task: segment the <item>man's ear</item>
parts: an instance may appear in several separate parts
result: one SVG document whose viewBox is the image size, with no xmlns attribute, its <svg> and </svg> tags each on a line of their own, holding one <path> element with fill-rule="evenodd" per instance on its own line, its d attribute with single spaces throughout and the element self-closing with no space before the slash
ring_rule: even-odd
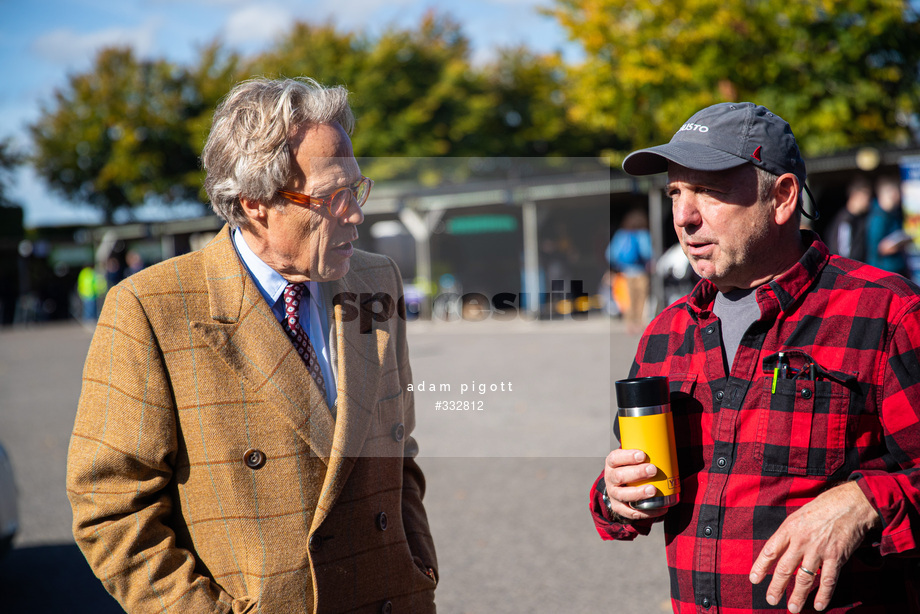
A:
<svg viewBox="0 0 920 614">
<path fill-rule="evenodd" d="M 776 181 L 773 190 L 773 199 L 775 220 L 778 225 L 784 225 L 795 215 L 798 204 L 799 185 L 797 177 L 791 173 L 787 173 L 780 176 Z"/>
<path fill-rule="evenodd" d="M 250 223 L 258 223 L 263 222 L 267 214 L 267 206 L 263 204 L 260 200 L 251 199 L 241 196 L 240 201 L 243 212 Z"/>
</svg>

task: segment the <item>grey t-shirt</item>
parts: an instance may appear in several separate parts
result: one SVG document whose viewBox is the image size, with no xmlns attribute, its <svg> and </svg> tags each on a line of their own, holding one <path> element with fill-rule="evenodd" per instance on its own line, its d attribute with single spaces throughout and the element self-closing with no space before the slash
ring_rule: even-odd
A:
<svg viewBox="0 0 920 614">
<path fill-rule="evenodd" d="M 752 323 L 758 320 L 761 314 L 759 306 L 756 301 L 755 288 L 750 289 L 739 289 L 733 290 L 726 294 L 718 292 L 714 302 L 713 313 L 721 320 L 722 344 L 729 371 L 730 372 L 737 349 L 744 334 Z"/>
</svg>

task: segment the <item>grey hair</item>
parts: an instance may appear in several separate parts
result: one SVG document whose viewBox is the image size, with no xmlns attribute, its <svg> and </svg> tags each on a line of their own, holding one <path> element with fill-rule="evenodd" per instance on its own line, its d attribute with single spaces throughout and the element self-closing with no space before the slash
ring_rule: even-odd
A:
<svg viewBox="0 0 920 614">
<path fill-rule="evenodd" d="M 292 155 L 287 141 L 299 128 L 308 124 L 339 124 L 350 135 L 354 127 L 354 116 L 348 102 L 348 91 L 343 87 L 325 87 L 311 78 L 273 80 L 257 78 L 241 82 L 230 91 L 216 109 L 207 141 L 202 152 L 202 165 L 206 172 L 204 185 L 214 212 L 234 227 L 245 225 L 247 220 L 240 201 L 241 197 L 271 203 L 277 191 L 286 185 L 292 172 Z"/>
</svg>

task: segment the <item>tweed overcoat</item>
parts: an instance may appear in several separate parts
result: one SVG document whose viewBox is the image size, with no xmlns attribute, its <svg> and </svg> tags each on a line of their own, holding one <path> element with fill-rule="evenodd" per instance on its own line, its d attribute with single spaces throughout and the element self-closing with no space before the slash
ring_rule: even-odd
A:
<svg viewBox="0 0 920 614">
<path fill-rule="evenodd" d="M 423 504 L 424 478 L 414 459 L 418 449 L 413 437 L 414 411 L 404 320 L 394 312 L 388 318 L 380 300 L 362 313 L 369 296 L 402 296 L 401 276 L 389 258 L 355 251 L 348 275 L 324 286 L 338 396 L 334 417 L 306 367 L 235 252 L 227 226 L 204 249 L 157 264 L 119 283 L 107 296 L 84 368 L 83 387 L 68 456 L 67 487 L 74 514 L 74 536 L 96 575 L 129 613 L 186 613 L 434 612 L 434 582 L 421 569 L 438 566 Z"/>
</svg>

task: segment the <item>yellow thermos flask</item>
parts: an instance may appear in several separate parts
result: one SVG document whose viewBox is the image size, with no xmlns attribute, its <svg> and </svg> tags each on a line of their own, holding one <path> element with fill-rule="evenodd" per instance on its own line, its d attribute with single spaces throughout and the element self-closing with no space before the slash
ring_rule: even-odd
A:
<svg viewBox="0 0 920 614">
<path fill-rule="evenodd" d="M 670 408 L 668 378 L 661 376 L 620 380 L 615 382 L 618 410 L 619 436 L 622 449 L 637 449 L 646 453 L 650 463 L 657 467 L 658 473 L 652 478 L 629 484 L 635 486 L 651 484 L 657 488 L 656 496 L 630 504 L 634 509 L 647 510 L 671 507 L 677 503 L 680 487 L 672 413 Z"/>
</svg>

